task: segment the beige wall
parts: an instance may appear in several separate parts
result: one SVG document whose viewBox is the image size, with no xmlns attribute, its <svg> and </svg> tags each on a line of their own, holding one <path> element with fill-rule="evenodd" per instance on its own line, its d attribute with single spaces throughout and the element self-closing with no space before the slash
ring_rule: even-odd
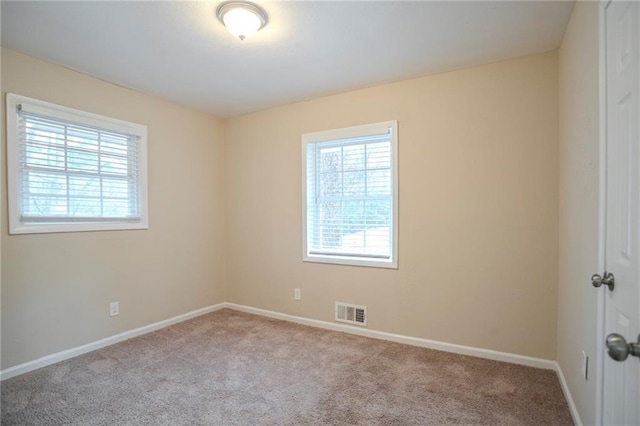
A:
<svg viewBox="0 0 640 426">
<path fill-rule="evenodd" d="M 412 80 L 300 103 L 228 120 L 226 124 L 226 279 L 227 301 L 332 322 L 334 300 L 367 305 L 371 329 L 555 360 L 556 348 L 558 249 L 558 83 L 557 52 Z M 301 223 L 301 133 L 399 119 L 399 270 L 303 263 Z M 293 301 L 293 287 L 302 288 L 302 301 Z"/>
<path fill-rule="evenodd" d="M 2 120 L 5 121 L 4 93 L 11 92 L 91 112 L 148 125 L 150 230 L 7 236 L 5 172 L 2 173 L 2 369 L 53 353 L 220 302 L 224 301 L 223 202 L 223 123 L 210 115 L 194 111 L 7 50 L 2 49 Z M 113 318 L 108 317 L 108 303 L 116 300 L 120 302 L 120 316 Z M 5 153 L 5 132 L 2 130 L 2 148 Z"/>
<path fill-rule="evenodd" d="M 555 360 L 556 342 L 558 250 L 558 58 L 556 52 L 367 89 L 270 110 L 221 122 L 216 118 L 110 84 L 4 49 L 2 53 L 2 90 L 143 124 L 149 126 L 150 230 L 7 236 L 6 208 L 2 208 L 2 369 L 225 300 L 232 302 L 332 322 L 335 300 L 368 305 L 371 329 Z M 400 185 L 399 270 L 302 263 L 301 133 L 380 121 L 399 119 Z M 121 316 L 108 318 L 108 302 L 120 300 Z M 293 301 L 293 287 L 302 288 L 302 301 Z M 7 199 L 3 173 L 2 198 Z"/>
<path fill-rule="evenodd" d="M 595 381 L 597 325 L 597 291 L 589 285 L 589 278 L 598 268 L 599 145 L 598 32 L 598 3 L 578 1 L 575 6 L 559 54 L 560 110 L 560 214 L 558 340 L 557 360 L 562 369 L 584 425 L 596 423 L 596 385 Z M 590 356 L 589 381 L 584 381 L 581 372 L 581 353 L 583 349 Z"/>
</svg>

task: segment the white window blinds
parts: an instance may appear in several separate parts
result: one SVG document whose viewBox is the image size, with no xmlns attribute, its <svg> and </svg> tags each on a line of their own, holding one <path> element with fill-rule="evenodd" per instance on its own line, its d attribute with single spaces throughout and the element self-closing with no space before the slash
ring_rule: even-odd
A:
<svg viewBox="0 0 640 426">
<path fill-rule="evenodd" d="M 34 226 L 35 230 L 38 224 L 63 224 L 116 223 L 146 224 L 146 157 L 143 144 L 146 140 L 146 128 L 128 123 L 86 114 L 73 115 L 74 110 L 53 108 L 45 105 L 22 102 L 15 102 L 16 140 L 12 155 L 17 162 L 13 171 L 16 200 L 11 201 L 15 208 L 19 226 Z M 131 227 L 116 225 L 108 229 L 126 229 Z M 59 229 L 64 230 L 92 230 L 82 227 L 78 229 Z"/>
<path fill-rule="evenodd" d="M 324 259 L 321 261 L 344 260 L 336 263 L 378 263 L 395 264 L 396 195 L 395 122 L 344 129 L 342 134 L 338 131 L 306 135 L 306 207 L 306 260 Z"/>
</svg>

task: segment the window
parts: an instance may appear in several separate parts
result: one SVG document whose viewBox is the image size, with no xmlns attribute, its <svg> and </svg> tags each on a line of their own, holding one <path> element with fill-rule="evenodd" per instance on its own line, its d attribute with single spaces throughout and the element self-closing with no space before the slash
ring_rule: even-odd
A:
<svg viewBox="0 0 640 426">
<path fill-rule="evenodd" d="M 397 121 L 386 122 L 302 135 L 303 149 L 303 257 L 304 261 L 393 268 L 397 268 L 397 192 L 398 185 L 397 174 Z"/>
<path fill-rule="evenodd" d="M 148 228 L 147 207 L 146 154 L 146 126 L 130 123 L 16 95 L 7 94 L 7 146 L 9 197 L 9 230 L 10 234 L 136 229 Z"/>
</svg>

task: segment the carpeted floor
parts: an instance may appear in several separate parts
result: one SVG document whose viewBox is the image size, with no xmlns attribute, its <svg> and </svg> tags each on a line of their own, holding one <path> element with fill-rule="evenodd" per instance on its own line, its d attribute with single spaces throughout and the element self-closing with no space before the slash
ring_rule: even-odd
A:
<svg viewBox="0 0 640 426">
<path fill-rule="evenodd" d="M 555 372 L 463 356 L 371 339 L 278 321 L 226 309 L 203 316 L 2 382 L 1 396 L 2 425 L 321 425 L 569 425 L 573 424 Z"/>
</svg>

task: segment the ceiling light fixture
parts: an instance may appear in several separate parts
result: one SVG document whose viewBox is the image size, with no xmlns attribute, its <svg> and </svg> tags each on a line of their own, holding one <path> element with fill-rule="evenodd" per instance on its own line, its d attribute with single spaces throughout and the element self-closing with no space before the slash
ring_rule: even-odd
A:
<svg viewBox="0 0 640 426">
<path fill-rule="evenodd" d="M 267 21 L 267 16 L 263 9 L 252 3 L 241 1 L 229 1 L 221 4 L 217 9 L 217 17 L 224 25 L 229 32 L 242 40 L 256 32 L 266 25 Z"/>
</svg>

